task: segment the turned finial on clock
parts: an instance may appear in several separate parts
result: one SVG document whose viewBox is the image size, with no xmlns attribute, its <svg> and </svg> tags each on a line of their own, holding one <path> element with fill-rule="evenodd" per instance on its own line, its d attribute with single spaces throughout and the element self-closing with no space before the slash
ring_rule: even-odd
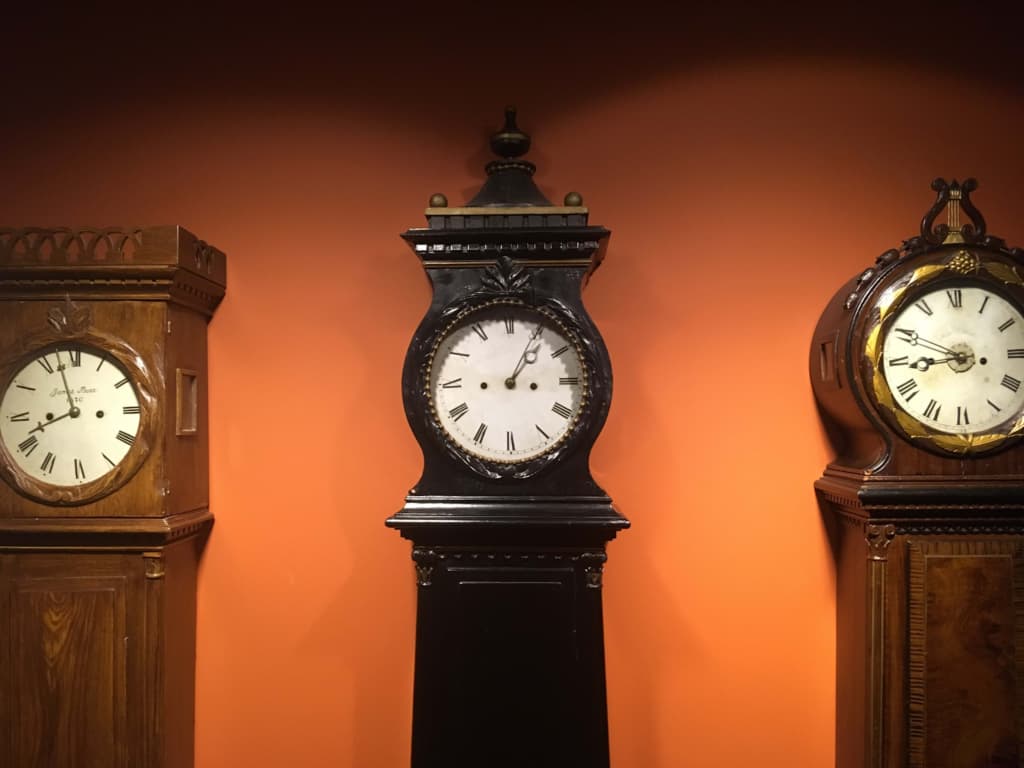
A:
<svg viewBox="0 0 1024 768">
<path fill-rule="evenodd" d="M 467 207 L 495 207 L 552 206 L 552 204 L 538 188 L 532 178 L 536 170 L 535 164 L 521 158 L 531 147 L 531 137 L 517 126 L 515 107 L 509 106 L 505 112 L 505 122 L 502 128 L 491 136 L 490 149 L 502 159 L 490 161 L 485 167 L 487 179 L 478 193 L 467 203 Z"/>
</svg>

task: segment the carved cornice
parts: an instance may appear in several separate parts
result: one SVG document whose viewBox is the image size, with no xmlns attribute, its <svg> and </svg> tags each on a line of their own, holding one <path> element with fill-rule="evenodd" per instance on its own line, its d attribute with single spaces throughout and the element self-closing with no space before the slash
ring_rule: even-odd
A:
<svg viewBox="0 0 1024 768">
<path fill-rule="evenodd" d="M 84 298 L 94 294 L 125 299 L 173 301 L 210 315 L 224 296 L 226 278 L 226 260 L 224 254 L 180 227 L 141 228 L 0 228 L 0 298 L 54 299 L 70 294 Z"/>
<path fill-rule="evenodd" d="M 598 240 L 578 239 L 560 240 L 545 239 L 537 241 L 511 240 L 498 240 L 489 242 L 457 241 L 435 242 L 415 242 L 414 249 L 427 266 L 442 260 L 460 263 L 472 261 L 494 264 L 500 255 L 513 256 L 517 262 L 528 261 L 549 262 L 568 259 L 587 261 L 602 246 Z M 468 262 L 464 266 L 479 266 Z"/>
</svg>

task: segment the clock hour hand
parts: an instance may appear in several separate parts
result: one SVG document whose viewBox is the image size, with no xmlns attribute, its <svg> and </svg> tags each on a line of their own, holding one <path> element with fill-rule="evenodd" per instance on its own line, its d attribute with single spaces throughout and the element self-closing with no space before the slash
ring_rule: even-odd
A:
<svg viewBox="0 0 1024 768">
<path fill-rule="evenodd" d="M 48 427 L 54 423 L 68 417 L 77 418 L 80 412 L 78 408 L 75 408 L 62 415 L 51 419 L 45 424 L 41 422 L 37 422 L 37 427 L 30 430 L 28 434 L 32 434 L 34 432 L 43 432 Z"/>
<path fill-rule="evenodd" d="M 921 372 L 925 372 L 932 366 L 951 362 L 964 363 L 973 355 L 966 353 L 959 353 L 955 356 L 940 358 L 920 357 L 919 359 L 911 363 L 909 367 Z"/>
</svg>

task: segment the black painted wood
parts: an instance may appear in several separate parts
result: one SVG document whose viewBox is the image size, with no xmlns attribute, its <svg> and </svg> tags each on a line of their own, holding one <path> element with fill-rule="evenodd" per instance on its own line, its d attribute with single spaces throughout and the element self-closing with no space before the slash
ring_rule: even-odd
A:
<svg viewBox="0 0 1024 768">
<path fill-rule="evenodd" d="M 532 182 L 533 166 L 517 157 L 530 145 L 511 113 L 491 144 L 501 158 L 487 165 L 488 181 L 466 208 L 447 209 L 443 195 L 432 198 L 427 227 L 409 230 L 402 235 L 421 259 L 433 287 L 433 302 L 410 343 L 403 371 L 403 399 L 409 424 L 423 451 L 424 471 L 401 509 L 386 522 L 412 542 L 418 585 L 412 763 L 414 768 L 500 766 L 600 768 L 609 764 L 601 592 L 606 543 L 629 524 L 590 474 L 588 455 L 605 422 L 611 401 L 612 375 L 607 350 L 581 299 L 582 287 L 601 261 L 609 230 L 589 225 L 578 196 L 568 198 L 566 207 L 552 206 Z M 465 454 L 447 438 L 430 413 L 426 363 L 440 336 L 459 313 L 497 298 L 512 300 L 553 313 L 579 340 L 590 386 L 584 412 L 566 439 L 547 454 L 515 464 L 498 464 Z"/>
</svg>

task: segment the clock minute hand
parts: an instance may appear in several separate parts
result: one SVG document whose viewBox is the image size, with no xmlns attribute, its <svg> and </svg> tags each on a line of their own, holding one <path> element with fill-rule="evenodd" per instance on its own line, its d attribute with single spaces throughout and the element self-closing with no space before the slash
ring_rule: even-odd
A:
<svg viewBox="0 0 1024 768">
<path fill-rule="evenodd" d="M 505 381 L 506 387 L 510 389 L 514 388 L 517 377 L 528 363 L 535 363 L 537 350 L 539 345 L 531 350 L 530 346 L 533 342 L 540 334 L 543 328 L 542 324 L 538 324 L 534 331 L 529 338 L 523 352 L 517 362 L 513 372 Z"/>
<path fill-rule="evenodd" d="M 896 332 L 902 334 L 902 339 L 914 346 L 919 346 L 948 355 L 956 359 L 960 359 L 963 354 L 932 341 L 923 338 L 915 331 L 909 329 L 897 328 Z"/>
<path fill-rule="evenodd" d="M 70 409 L 67 415 L 74 417 L 78 416 L 80 411 L 75 404 L 74 399 L 70 390 L 65 372 L 65 367 L 60 358 L 60 351 L 56 350 L 56 355 L 58 364 L 57 368 L 60 373 L 64 387 L 65 392 L 69 405 Z"/>
</svg>

